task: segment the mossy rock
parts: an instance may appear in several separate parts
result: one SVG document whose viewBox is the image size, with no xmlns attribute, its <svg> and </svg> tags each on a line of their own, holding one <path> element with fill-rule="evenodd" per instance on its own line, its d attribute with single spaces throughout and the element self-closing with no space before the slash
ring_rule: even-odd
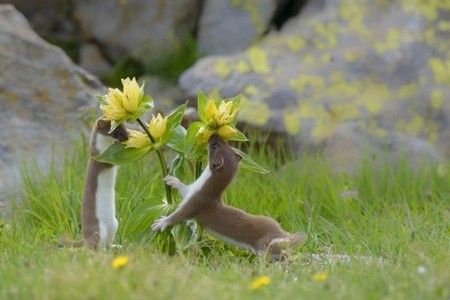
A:
<svg viewBox="0 0 450 300">
<path fill-rule="evenodd" d="M 311 13 L 300 15 L 286 24 L 280 32 L 271 33 L 259 43 L 240 53 L 224 56 L 207 57 L 199 61 L 181 76 L 180 86 L 189 96 L 195 96 L 196 90 L 201 89 L 208 93 L 227 97 L 242 93 L 243 99 L 240 121 L 263 129 L 286 134 L 312 145 L 325 144 L 338 127 L 349 122 L 358 122 L 368 134 L 377 136 L 382 140 L 395 133 L 416 139 L 433 146 L 437 153 L 448 157 L 450 153 L 449 125 L 450 115 L 450 101 L 445 101 L 450 95 L 450 53 L 448 46 L 450 35 L 450 1 L 422 1 L 418 0 L 378 1 L 329 0 L 323 2 L 322 9 L 318 9 L 312 0 L 309 6 L 315 5 L 314 9 L 305 8 Z"/>
</svg>

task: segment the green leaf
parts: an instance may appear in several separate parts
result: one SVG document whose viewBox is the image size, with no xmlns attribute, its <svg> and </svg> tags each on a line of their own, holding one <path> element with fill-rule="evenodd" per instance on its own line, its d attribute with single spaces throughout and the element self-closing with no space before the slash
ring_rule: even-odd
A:
<svg viewBox="0 0 450 300">
<path fill-rule="evenodd" d="M 171 138 L 167 144 L 168 146 L 179 153 L 184 153 L 185 147 L 185 141 L 187 132 L 185 128 L 183 126 L 179 125 L 179 126 L 175 128 L 172 132 L 172 134 Z"/>
<path fill-rule="evenodd" d="M 206 123 L 205 112 L 205 108 L 208 101 L 208 99 L 206 95 L 200 90 L 198 90 L 197 101 L 197 107 L 199 119 L 203 122 Z"/>
<path fill-rule="evenodd" d="M 172 234 L 176 244 L 178 251 L 183 251 L 187 249 L 198 241 L 201 235 L 201 231 L 198 226 L 196 221 L 189 220 L 185 223 L 182 223 L 174 225 L 171 230 L 171 234 Z"/>
<path fill-rule="evenodd" d="M 207 155 L 207 150 L 206 145 L 199 145 L 196 135 L 201 127 L 204 126 L 204 123 L 199 121 L 191 123 L 187 130 L 184 148 L 185 157 L 188 159 L 205 160 Z"/>
<path fill-rule="evenodd" d="M 237 131 L 236 135 L 232 138 L 228 140 L 233 141 L 238 141 L 243 142 L 248 141 L 248 138 L 240 131 L 236 128 L 235 128 Z"/>
<path fill-rule="evenodd" d="M 161 138 L 158 143 L 158 148 L 162 147 L 168 143 L 171 143 L 171 148 L 177 151 L 182 152 L 184 148 L 184 142 L 185 130 L 180 125 L 183 118 L 187 103 L 181 105 L 171 112 L 167 117 L 167 121 L 166 130 L 164 134 Z M 177 149 L 173 148 L 176 147 Z"/>
<path fill-rule="evenodd" d="M 151 147 L 137 148 L 133 148 L 127 147 L 123 144 L 119 143 L 115 143 L 112 145 L 103 152 L 94 158 L 96 160 L 102 162 L 109 163 L 115 165 L 124 165 L 138 160 L 146 154 L 151 151 Z"/>
<path fill-rule="evenodd" d="M 153 108 L 154 106 L 153 98 L 152 97 L 148 95 L 144 95 L 140 102 L 139 106 L 136 111 L 129 119 L 129 121 L 134 121 L 139 118 L 149 110 Z"/>
<path fill-rule="evenodd" d="M 179 170 L 183 167 L 183 164 L 185 160 L 184 156 L 180 154 L 178 154 L 173 160 L 169 168 L 169 170 L 168 172 L 170 175 L 178 177 Z"/>
<path fill-rule="evenodd" d="M 102 105 L 106 105 L 107 103 L 104 95 L 100 96 L 96 96 L 97 99 L 101 106 Z"/>
<path fill-rule="evenodd" d="M 167 117 L 167 126 L 169 129 L 173 129 L 177 127 L 181 124 L 182 118 L 183 120 L 185 110 L 187 106 L 187 102 L 174 109 Z"/>
<path fill-rule="evenodd" d="M 268 174 L 270 171 L 266 169 L 260 165 L 250 158 L 247 154 L 240 150 L 232 147 L 232 148 L 238 155 L 242 157 L 242 159 L 239 164 L 241 169 L 252 172 L 263 174 Z"/>
</svg>

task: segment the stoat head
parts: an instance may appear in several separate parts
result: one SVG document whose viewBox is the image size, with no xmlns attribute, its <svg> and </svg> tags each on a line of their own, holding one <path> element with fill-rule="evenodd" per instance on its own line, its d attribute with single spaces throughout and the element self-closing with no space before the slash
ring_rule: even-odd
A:
<svg viewBox="0 0 450 300">
<path fill-rule="evenodd" d="M 108 136 L 120 142 L 124 142 L 124 141 L 128 140 L 128 132 L 123 124 L 121 124 L 111 132 L 110 133 L 111 125 L 111 121 L 101 118 L 97 120 L 96 124 L 96 128 L 97 132 L 105 136 Z"/>
<path fill-rule="evenodd" d="M 228 170 L 236 171 L 238 166 L 239 161 L 243 158 L 235 153 L 231 147 L 216 134 L 212 135 L 209 141 L 208 152 L 209 166 L 212 172 L 216 172 L 227 169 Z"/>
</svg>

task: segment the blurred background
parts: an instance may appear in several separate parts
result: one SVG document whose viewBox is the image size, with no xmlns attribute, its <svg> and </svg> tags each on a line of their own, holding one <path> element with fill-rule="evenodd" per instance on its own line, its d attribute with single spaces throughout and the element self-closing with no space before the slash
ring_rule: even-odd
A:
<svg viewBox="0 0 450 300">
<path fill-rule="evenodd" d="M 306 149 L 322 152 L 336 170 L 352 171 L 364 155 L 395 160 L 405 156 L 413 165 L 422 160 L 439 161 L 447 159 L 450 153 L 450 1 L 432 0 L 181 0 L 174 1 L 154 0 L 0 0 L 0 183 L 0 191 L 5 188 L 7 180 L 16 176 L 18 164 L 26 158 L 37 160 L 38 165 L 45 166 L 53 155 L 70 151 L 70 139 L 79 138 L 79 131 L 87 132 L 90 122 L 98 114 L 95 96 L 103 94 L 107 87 L 120 86 L 120 78 L 136 76 L 139 82 L 145 81 L 146 92 L 154 98 L 159 110 L 166 112 L 189 99 L 189 106 L 195 106 L 198 88 L 213 97 L 230 97 L 243 94 L 239 120 L 243 129 L 262 130 L 264 138 L 261 142 L 279 148 L 279 136 L 290 142 L 281 144 L 299 155 Z"/>
</svg>

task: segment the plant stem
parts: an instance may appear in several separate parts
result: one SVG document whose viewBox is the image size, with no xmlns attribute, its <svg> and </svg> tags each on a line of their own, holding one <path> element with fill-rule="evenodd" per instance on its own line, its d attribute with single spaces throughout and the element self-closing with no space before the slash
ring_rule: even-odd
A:
<svg viewBox="0 0 450 300">
<path fill-rule="evenodd" d="M 165 159 L 160 149 L 157 149 L 156 152 L 161 167 L 162 173 L 162 178 L 164 179 L 167 175 L 168 171 Z M 147 127 L 143 121 L 139 118 L 138 117 L 137 121 L 149 138 L 152 144 L 156 143 L 154 139 L 151 135 Z M 171 189 L 172 188 L 163 181 L 165 188 L 166 199 L 168 204 L 172 204 Z"/>
<path fill-rule="evenodd" d="M 196 160 L 195 173 L 195 179 L 198 179 L 200 177 L 202 170 L 202 163 L 199 159 L 197 162 Z"/>
</svg>

